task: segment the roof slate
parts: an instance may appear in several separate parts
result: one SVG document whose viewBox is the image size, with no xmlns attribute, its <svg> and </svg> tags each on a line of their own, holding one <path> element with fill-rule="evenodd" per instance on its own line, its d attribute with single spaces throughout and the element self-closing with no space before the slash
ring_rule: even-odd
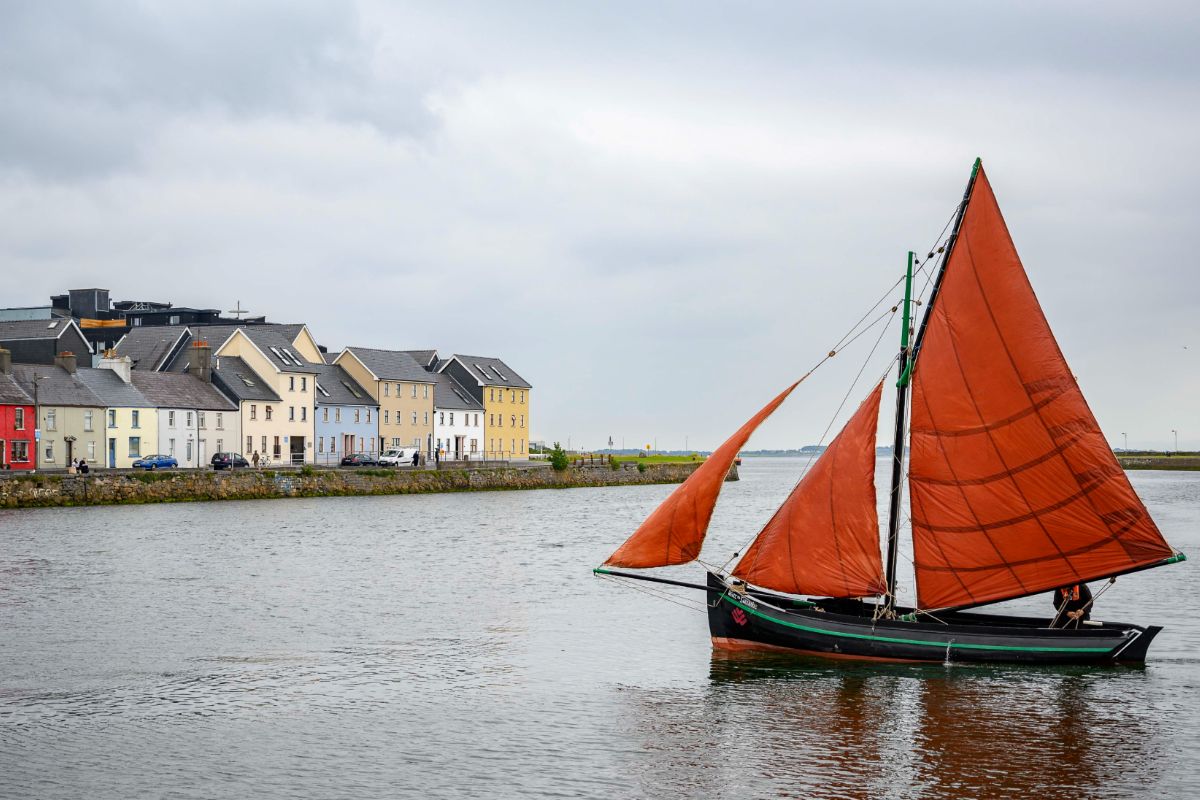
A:
<svg viewBox="0 0 1200 800">
<path fill-rule="evenodd" d="M 317 376 L 316 380 L 321 388 L 329 393 L 327 397 L 318 390 L 315 394 L 317 405 L 353 405 L 378 407 L 378 403 L 373 399 L 368 391 L 357 382 L 342 367 L 335 365 L 326 365 Z M 353 393 L 358 391 L 358 397 Z"/>
<path fill-rule="evenodd" d="M 7 340 L 56 339 L 71 326 L 72 320 L 57 317 L 52 319 L 30 320 L 16 320 L 0 321 L 0 341 Z"/>
<path fill-rule="evenodd" d="M 108 407 L 152 407 L 153 405 L 134 385 L 125 383 L 114 370 L 105 368 L 78 368 L 76 377 L 89 388 L 96 397 L 101 401 L 101 405 Z"/>
<path fill-rule="evenodd" d="M 435 383 L 434 379 L 408 352 L 357 347 L 349 347 L 348 350 L 379 378 L 385 380 L 401 380 L 422 383 Z"/>
<path fill-rule="evenodd" d="M 240 326 L 204 325 L 191 327 L 194 339 L 203 339 L 213 347 L 214 351 L 224 344 L 236 331 L 242 331 L 273 365 L 286 372 L 316 374 L 321 365 L 308 363 L 296 350 L 291 338 L 286 337 L 284 329 L 294 328 L 298 334 L 301 325 L 252 325 Z M 294 355 L 301 365 L 296 364 L 276 354 L 272 347 L 281 350 L 285 348 Z M 180 356 L 171 366 L 172 371 L 178 371 L 183 360 Z"/>
<path fill-rule="evenodd" d="M 498 358 L 456 354 L 452 357 L 460 362 L 467 370 L 481 385 L 492 386 L 500 386 L 520 388 L 532 388 L 530 384 Z"/>
<path fill-rule="evenodd" d="M 134 370 L 132 374 L 133 384 L 147 400 L 157 407 L 170 407 L 221 410 L 235 410 L 237 406 L 212 385 L 191 374 Z"/>
<path fill-rule="evenodd" d="M 433 364 L 437 361 L 437 350 L 408 350 L 403 352 L 408 354 L 424 369 L 429 370 Z"/>
<path fill-rule="evenodd" d="M 0 404 L 23 405 L 28 405 L 32 404 L 32 397 L 24 391 L 12 375 L 6 374 L 0 374 Z"/>
<path fill-rule="evenodd" d="M 127 356 L 132 360 L 135 369 L 151 370 L 166 366 L 159 363 L 169 354 L 171 349 L 188 330 L 187 326 L 144 326 L 132 328 L 116 345 L 117 356 Z"/>
<path fill-rule="evenodd" d="M 213 380 L 217 387 L 228 396 L 240 401 L 249 400 L 280 401 L 279 397 L 241 358 L 229 356 L 214 358 Z M 252 382 L 253 385 L 247 386 L 243 378 Z"/>
<path fill-rule="evenodd" d="M 442 373 L 432 375 L 436 378 L 434 408 L 443 409 L 468 410 L 473 411 L 485 409 L 483 404 L 472 397 L 470 393 L 448 374 Z"/>
<path fill-rule="evenodd" d="M 35 376 L 39 378 L 37 382 L 37 397 L 40 405 L 59 406 L 102 407 L 106 405 L 78 377 L 67 372 L 64 368 L 54 365 L 30 364 L 13 364 L 12 373 L 19 386 L 32 398 L 34 394 L 34 382 Z"/>
</svg>

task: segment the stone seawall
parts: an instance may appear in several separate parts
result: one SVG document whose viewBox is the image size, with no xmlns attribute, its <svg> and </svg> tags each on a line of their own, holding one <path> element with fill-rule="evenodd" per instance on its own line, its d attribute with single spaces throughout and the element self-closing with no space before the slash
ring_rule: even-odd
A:
<svg viewBox="0 0 1200 800">
<path fill-rule="evenodd" d="M 616 470 L 605 467 L 572 467 L 560 473 L 548 468 L 510 468 L 430 471 L 305 469 L 301 470 L 248 470 L 231 472 L 191 471 L 113 473 L 95 472 L 88 475 L 35 474 L 5 477 L 0 483 L 0 508 L 19 508 L 279 498 L 567 488 L 681 483 L 698 467 L 699 463 L 647 464 L 642 472 L 632 466 Z M 726 480 L 738 480 L 735 466 Z"/>
<path fill-rule="evenodd" d="M 1200 457 L 1190 456 L 1118 456 L 1118 461 L 1125 470 L 1156 470 L 1179 471 L 1195 471 L 1200 470 Z"/>
</svg>

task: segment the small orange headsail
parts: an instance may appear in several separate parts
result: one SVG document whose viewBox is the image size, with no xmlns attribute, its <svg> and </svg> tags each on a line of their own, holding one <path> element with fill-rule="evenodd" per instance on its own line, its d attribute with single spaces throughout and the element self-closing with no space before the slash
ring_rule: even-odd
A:
<svg viewBox="0 0 1200 800">
<path fill-rule="evenodd" d="M 886 591 L 882 570 L 874 478 L 876 461 L 875 444 L 882 387 L 880 382 L 762 530 L 732 573 L 748 583 L 786 593 L 846 597 L 881 595 Z"/>
<path fill-rule="evenodd" d="M 629 568 L 650 568 L 686 563 L 698 557 L 723 482 L 736 456 L 759 425 L 777 409 L 801 381 L 797 381 L 782 392 L 747 422 L 717 450 L 651 514 L 621 547 L 605 562 L 606 566 Z"/>
</svg>

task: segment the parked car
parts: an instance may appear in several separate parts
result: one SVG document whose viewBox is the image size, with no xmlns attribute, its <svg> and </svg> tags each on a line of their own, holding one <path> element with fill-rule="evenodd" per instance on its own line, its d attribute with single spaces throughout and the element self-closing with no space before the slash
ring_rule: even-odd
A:
<svg viewBox="0 0 1200 800">
<path fill-rule="evenodd" d="M 172 456 L 161 454 L 155 454 L 143 457 L 136 460 L 132 463 L 132 468 L 141 468 L 147 470 L 153 470 L 161 468 L 178 468 L 178 461 Z"/>
<path fill-rule="evenodd" d="M 379 461 L 371 455 L 364 453 L 355 453 L 343 457 L 340 462 L 341 466 L 371 466 L 378 465 Z"/>
<path fill-rule="evenodd" d="M 411 466 L 413 455 L 419 448 L 413 447 L 387 449 L 379 458 L 378 463 L 384 466 Z"/>
<path fill-rule="evenodd" d="M 226 452 L 219 452 L 214 454 L 210 462 L 214 470 L 241 468 L 246 468 L 251 467 L 249 463 L 241 454 Z"/>
</svg>

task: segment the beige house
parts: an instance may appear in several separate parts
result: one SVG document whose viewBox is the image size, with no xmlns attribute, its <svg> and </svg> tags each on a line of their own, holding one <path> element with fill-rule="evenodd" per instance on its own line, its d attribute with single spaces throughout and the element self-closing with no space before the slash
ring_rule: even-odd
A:
<svg viewBox="0 0 1200 800">
<path fill-rule="evenodd" d="M 455 355 L 440 364 L 438 371 L 451 376 L 483 406 L 483 445 L 487 458 L 514 460 L 528 459 L 531 421 L 531 385 L 500 359 L 493 357 Z"/>
<path fill-rule="evenodd" d="M 337 356 L 334 363 L 343 368 L 356 382 L 369 391 L 379 407 L 378 420 L 378 449 L 397 446 L 416 446 L 428 455 L 434 445 L 434 423 L 435 377 L 425 370 L 408 352 L 357 347 L 349 347 Z"/>
<path fill-rule="evenodd" d="M 12 364 L 12 375 L 22 390 L 35 399 L 39 439 L 36 443 L 38 469 L 64 469 L 75 459 L 85 457 L 90 465 L 99 467 L 105 465 L 105 409 L 98 398 L 79 377 L 74 356 L 59 355 L 54 365 L 34 364 Z"/>
</svg>

